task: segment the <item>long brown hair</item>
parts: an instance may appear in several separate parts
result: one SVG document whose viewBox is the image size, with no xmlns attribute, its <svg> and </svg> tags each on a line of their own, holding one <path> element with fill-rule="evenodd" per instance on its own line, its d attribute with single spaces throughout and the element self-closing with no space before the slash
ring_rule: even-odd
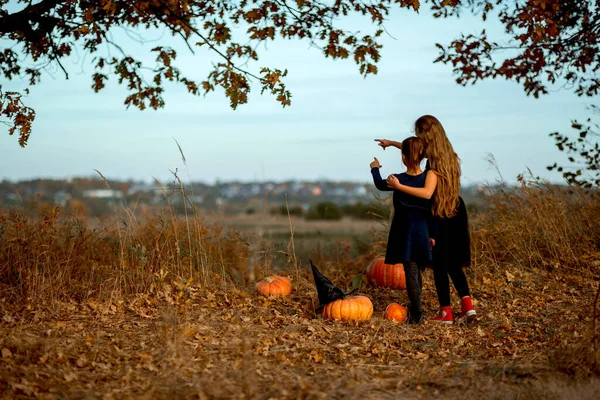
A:
<svg viewBox="0 0 600 400">
<path fill-rule="evenodd" d="M 461 171 L 460 166 L 460 160 L 447 137 L 444 128 L 436 117 L 429 115 L 425 115 L 418 118 L 415 123 L 414 129 L 417 136 L 425 141 L 427 148 L 426 152 L 429 163 L 430 169 L 438 175 L 438 183 L 433 197 L 432 212 L 434 216 L 445 218 L 453 217 L 456 213 L 459 202 L 460 180 Z"/>
<path fill-rule="evenodd" d="M 409 169 L 414 169 L 418 168 L 421 162 L 425 156 L 425 142 L 421 139 L 415 136 L 406 138 L 402 143 L 401 148 L 403 156 L 404 154 L 406 167 Z"/>
</svg>

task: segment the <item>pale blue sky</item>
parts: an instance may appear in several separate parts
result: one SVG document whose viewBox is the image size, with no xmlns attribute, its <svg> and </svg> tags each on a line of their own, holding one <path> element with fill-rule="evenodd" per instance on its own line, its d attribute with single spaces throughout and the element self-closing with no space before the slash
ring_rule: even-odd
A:
<svg viewBox="0 0 600 400">
<path fill-rule="evenodd" d="M 166 91 L 166 109 L 141 111 L 124 108 L 125 91 L 114 83 L 98 94 L 91 91 L 91 57 L 78 54 L 66 63 L 71 73 L 69 81 L 59 72 L 44 76 L 42 84 L 34 87 L 28 103 L 36 109 L 37 116 L 30 142 L 24 150 L 0 125 L 0 178 L 15 180 L 44 177 L 90 176 L 96 168 L 109 178 L 150 180 L 154 177 L 169 180 L 171 171 L 183 167 L 174 139 L 180 143 L 187 158 L 190 178 L 195 181 L 274 179 L 321 179 L 365 181 L 370 179 L 368 164 L 377 155 L 385 173 L 402 171 L 399 151 L 382 151 L 372 140 L 380 137 L 401 140 L 410 135 L 413 121 L 422 114 L 433 114 L 440 119 L 463 163 L 463 185 L 495 180 L 497 175 L 484 159 L 487 153 L 493 154 L 505 179 L 511 181 L 528 167 L 537 175 L 560 183 L 560 175 L 546 171 L 546 165 L 565 158 L 554 146 L 547 134 L 557 130 L 570 134 L 570 119 L 587 117 L 585 106 L 593 101 L 561 89 L 541 99 L 528 98 L 518 83 L 497 80 L 466 87 L 456 85 L 450 66 L 432 63 L 438 54 L 435 42 L 447 43 L 462 32 L 480 32 L 482 22 L 470 16 L 457 20 L 435 20 L 424 11 L 419 15 L 404 10 L 394 12 L 386 26 L 393 38 L 384 35 L 379 74 L 363 79 L 352 61 L 334 61 L 324 58 L 319 50 L 299 41 L 275 41 L 261 51 L 261 61 L 248 67 L 255 72 L 263 65 L 289 70 L 287 84 L 293 94 L 292 106 L 284 109 L 269 95 L 260 95 L 260 87 L 254 86 L 249 103 L 233 111 L 220 90 L 205 97 L 194 97 L 177 88 Z M 198 79 L 204 78 L 216 56 L 201 50 L 192 55 L 175 39 L 165 34 L 162 41 L 173 45 L 179 51 L 178 63 L 183 71 Z M 142 58 L 157 42 L 141 46 L 126 38 L 123 32 L 115 31 L 115 37 L 124 38 L 126 50 Z M 349 21 L 353 28 L 368 29 L 369 20 L 354 18 Z M 1 81 L 6 88 L 23 89 L 25 83 Z M 159 38 L 161 33 L 148 32 L 146 38 Z M 499 26 L 488 26 L 488 31 L 499 32 Z"/>
</svg>

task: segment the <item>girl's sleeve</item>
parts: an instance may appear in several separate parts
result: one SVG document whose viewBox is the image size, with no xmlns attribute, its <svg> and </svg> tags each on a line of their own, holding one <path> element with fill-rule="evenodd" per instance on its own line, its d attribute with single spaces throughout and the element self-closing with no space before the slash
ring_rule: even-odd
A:
<svg viewBox="0 0 600 400">
<path fill-rule="evenodd" d="M 392 191 L 393 189 L 389 187 L 388 186 L 385 180 L 383 180 L 380 174 L 379 168 L 372 168 L 371 171 L 374 183 L 377 189 L 381 191 Z"/>
</svg>

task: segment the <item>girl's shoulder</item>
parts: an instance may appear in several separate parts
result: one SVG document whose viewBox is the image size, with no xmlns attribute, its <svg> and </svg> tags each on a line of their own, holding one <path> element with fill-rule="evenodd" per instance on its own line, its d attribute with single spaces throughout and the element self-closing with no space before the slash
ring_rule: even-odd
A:
<svg viewBox="0 0 600 400">
<path fill-rule="evenodd" d="M 427 173 L 425 171 L 420 174 L 416 175 L 410 175 L 406 173 L 403 173 L 399 175 L 399 179 L 401 183 L 409 186 L 418 187 L 424 186 L 425 181 Z"/>
<path fill-rule="evenodd" d="M 427 174 L 428 171 L 424 171 L 416 175 L 412 175 L 405 172 L 398 174 L 395 175 L 405 177 L 411 179 L 417 179 L 424 178 Z"/>
</svg>

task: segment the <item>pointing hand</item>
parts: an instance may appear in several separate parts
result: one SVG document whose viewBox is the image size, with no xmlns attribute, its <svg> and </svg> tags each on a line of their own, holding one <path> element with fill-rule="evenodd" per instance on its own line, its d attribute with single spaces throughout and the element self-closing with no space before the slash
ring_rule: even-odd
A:
<svg viewBox="0 0 600 400">
<path fill-rule="evenodd" d="M 370 168 L 380 168 L 382 167 L 377 158 L 374 158 L 374 162 L 373 160 L 370 164 Z"/>
<path fill-rule="evenodd" d="M 375 139 L 375 141 L 379 142 L 378 145 L 382 147 L 384 150 L 391 145 L 391 141 L 386 139 Z"/>
</svg>

